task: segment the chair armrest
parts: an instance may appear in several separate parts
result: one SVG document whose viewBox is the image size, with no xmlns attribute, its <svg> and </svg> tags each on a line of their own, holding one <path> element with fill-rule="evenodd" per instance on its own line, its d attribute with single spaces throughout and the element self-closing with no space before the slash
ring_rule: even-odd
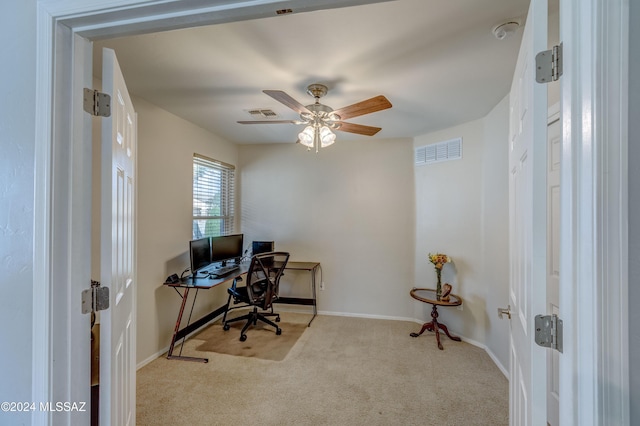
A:
<svg viewBox="0 0 640 426">
<path fill-rule="evenodd" d="M 244 281 L 243 280 L 241 276 L 236 276 L 238 277 L 235 277 L 232 283 L 231 289 L 235 290 L 238 282 Z"/>
</svg>

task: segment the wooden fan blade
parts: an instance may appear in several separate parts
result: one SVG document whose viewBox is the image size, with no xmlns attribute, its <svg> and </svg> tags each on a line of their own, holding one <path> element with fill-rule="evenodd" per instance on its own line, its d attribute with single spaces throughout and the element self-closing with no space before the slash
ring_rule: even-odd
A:
<svg viewBox="0 0 640 426">
<path fill-rule="evenodd" d="M 385 96 L 379 95 L 379 96 L 344 107 L 332 112 L 339 116 L 341 120 L 347 119 L 371 113 L 390 108 L 392 107 L 392 105 Z"/>
<path fill-rule="evenodd" d="M 294 120 L 264 120 L 262 121 L 237 121 L 237 123 L 242 124 L 298 124 L 301 122 Z"/>
<path fill-rule="evenodd" d="M 336 129 L 341 131 L 359 134 L 368 136 L 372 136 L 379 132 L 382 129 L 378 127 L 367 126 L 353 123 L 341 122 L 339 127 Z"/>
<path fill-rule="evenodd" d="M 278 101 L 300 114 L 304 113 L 311 114 L 311 112 L 306 107 L 290 96 L 283 91 L 277 90 L 263 90 L 263 92 Z"/>
</svg>

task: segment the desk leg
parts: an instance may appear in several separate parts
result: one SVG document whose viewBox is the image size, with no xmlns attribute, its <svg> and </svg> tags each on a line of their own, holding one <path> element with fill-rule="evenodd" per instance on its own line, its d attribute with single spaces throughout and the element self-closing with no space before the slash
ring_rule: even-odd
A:
<svg viewBox="0 0 640 426">
<path fill-rule="evenodd" d="M 317 306 L 316 285 L 316 276 L 317 266 L 310 271 L 312 276 L 311 277 L 312 290 L 313 304 L 313 316 L 309 322 L 308 326 L 309 328 L 312 322 L 315 318 L 317 314 Z"/>
<path fill-rule="evenodd" d="M 209 359 L 203 358 L 189 357 L 178 355 L 173 355 L 173 352 L 177 337 L 179 331 L 182 318 L 186 304 L 189 292 L 189 288 L 186 286 L 182 295 L 182 301 L 180 309 L 175 326 L 169 350 L 167 355 L 167 359 L 176 359 L 180 360 L 200 362 L 207 363 Z M 195 305 L 195 297 L 193 302 Z"/>
</svg>

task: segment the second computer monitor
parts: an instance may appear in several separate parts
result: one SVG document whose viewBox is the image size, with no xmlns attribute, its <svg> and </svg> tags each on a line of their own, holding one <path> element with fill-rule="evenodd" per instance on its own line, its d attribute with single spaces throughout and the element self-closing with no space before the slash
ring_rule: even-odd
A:
<svg viewBox="0 0 640 426">
<path fill-rule="evenodd" d="M 190 241 L 190 256 L 191 270 L 194 275 L 201 269 L 205 268 L 211 264 L 211 251 L 210 238 L 207 237 L 199 239 Z"/>
<path fill-rule="evenodd" d="M 211 243 L 212 263 L 221 262 L 225 263 L 230 260 L 235 260 L 238 264 L 243 254 L 243 234 L 236 234 L 225 236 L 211 237 Z"/>
<path fill-rule="evenodd" d="M 252 255 L 274 251 L 274 241 L 253 241 L 252 244 Z"/>
</svg>

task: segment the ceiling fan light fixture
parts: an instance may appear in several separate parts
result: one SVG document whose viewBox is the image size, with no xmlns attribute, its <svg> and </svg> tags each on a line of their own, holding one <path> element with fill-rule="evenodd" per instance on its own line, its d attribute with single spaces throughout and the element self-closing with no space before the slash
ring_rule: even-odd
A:
<svg viewBox="0 0 640 426">
<path fill-rule="evenodd" d="M 305 146 L 312 148 L 314 144 L 315 134 L 314 128 L 311 126 L 307 126 L 303 131 L 298 134 L 298 138 L 300 143 Z"/>
<path fill-rule="evenodd" d="M 323 148 L 327 147 L 331 145 L 335 142 L 336 136 L 327 126 L 323 126 L 320 130 L 319 134 L 321 147 Z"/>
</svg>

